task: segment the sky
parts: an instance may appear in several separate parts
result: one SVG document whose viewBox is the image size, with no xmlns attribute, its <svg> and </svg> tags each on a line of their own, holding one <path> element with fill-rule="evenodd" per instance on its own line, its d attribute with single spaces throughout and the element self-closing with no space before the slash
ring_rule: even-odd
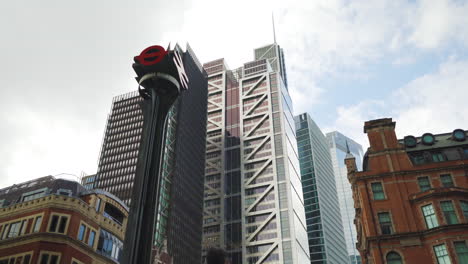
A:
<svg viewBox="0 0 468 264">
<path fill-rule="evenodd" d="M 391 116 L 396 123 L 396 131 L 399 138 L 409 135 L 419 136 L 426 132 L 437 133 L 450 132 L 457 128 L 468 129 L 468 105 L 465 98 L 468 86 L 468 0 L 361 0 L 357 1 L 343 0 L 258 0 L 221 1 L 217 0 L 138 0 L 134 1 L 112 0 L 83 0 L 79 1 L 57 0 L 18 0 L 3 2 L 0 11 L 0 123 L 0 188 L 47 175 L 68 175 L 72 177 L 95 173 L 107 117 L 113 97 L 137 89 L 131 59 L 147 46 L 189 43 L 202 63 L 224 57 L 231 68 L 236 68 L 253 59 L 253 49 L 273 42 L 272 13 L 275 17 L 276 41 L 284 48 L 289 87 L 296 115 L 307 111 L 325 133 L 336 129 L 368 148 L 368 140 L 363 131 L 364 121 Z"/>
</svg>

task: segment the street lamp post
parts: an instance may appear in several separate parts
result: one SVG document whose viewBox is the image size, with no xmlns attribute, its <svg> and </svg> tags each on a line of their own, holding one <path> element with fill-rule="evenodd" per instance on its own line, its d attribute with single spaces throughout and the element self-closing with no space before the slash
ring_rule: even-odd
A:
<svg viewBox="0 0 468 264">
<path fill-rule="evenodd" d="M 160 170 L 162 162 L 168 111 L 183 90 L 188 88 L 188 79 L 185 73 L 178 47 L 173 50 L 166 51 L 160 46 L 153 46 L 144 50 L 135 60 L 133 67 L 137 75 L 140 96 L 144 99 L 140 104 L 143 115 L 143 130 L 139 152 L 129 218 L 127 226 L 122 264 L 149 264 L 151 260 L 156 210 L 158 203 L 160 176 Z"/>
</svg>

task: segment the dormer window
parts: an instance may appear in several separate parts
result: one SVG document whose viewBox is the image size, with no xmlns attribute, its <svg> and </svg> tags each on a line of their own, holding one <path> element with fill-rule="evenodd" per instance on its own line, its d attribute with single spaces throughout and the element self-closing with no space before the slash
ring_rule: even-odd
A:
<svg viewBox="0 0 468 264">
<path fill-rule="evenodd" d="M 424 145 L 433 145 L 435 143 L 435 139 L 434 135 L 433 135 L 430 133 L 426 133 L 422 136 L 421 140 Z"/>
<path fill-rule="evenodd" d="M 58 195 L 70 196 L 72 195 L 72 191 L 68 189 L 58 189 L 57 192 Z"/>
<path fill-rule="evenodd" d="M 455 129 L 452 134 L 452 138 L 457 141 L 464 141 L 466 139 L 466 135 L 464 130 L 460 129 Z"/>
<path fill-rule="evenodd" d="M 410 158 L 411 157 L 414 164 L 417 165 L 424 164 L 426 162 L 425 159 L 424 154 L 421 152 L 416 153 L 410 154 Z"/>
<path fill-rule="evenodd" d="M 29 192 L 23 194 L 21 200 L 23 202 L 29 201 L 32 200 L 43 197 L 44 196 L 47 194 L 47 188 L 43 188 L 43 189 L 36 190 Z"/>
<path fill-rule="evenodd" d="M 446 160 L 444 156 L 441 152 L 434 152 L 430 153 L 432 154 L 432 160 L 435 162 L 441 162 Z"/>
<path fill-rule="evenodd" d="M 417 144 L 417 139 L 413 136 L 406 136 L 404 139 L 404 143 L 406 147 L 410 147 L 411 148 L 416 146 Z"/>
</svg>

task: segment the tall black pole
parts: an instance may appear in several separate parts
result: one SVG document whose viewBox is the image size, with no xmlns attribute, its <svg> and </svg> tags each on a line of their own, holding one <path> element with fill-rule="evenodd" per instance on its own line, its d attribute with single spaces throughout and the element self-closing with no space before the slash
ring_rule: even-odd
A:
<svg viewBox="0 0 468 264">
<path fill-rule="evenodd" d="M 153 242 L 156 208 L 158 208 L 158 200 L 160 180 L 160 170 L 162 162 L 168 112 L 180 93 L 179 86 L 175 78 L 165 74 L 149 73 L 140 78 L 139 83 L 145 87 L 145 89 L 140 89 L 140 94 L 144 100 L 140 103 L 144 119 L 143 130 L 138 159 L 130 212 L 127 226 L 122 264 L 147 264 L 151 263 L 152 248 Z"/>
</svg>

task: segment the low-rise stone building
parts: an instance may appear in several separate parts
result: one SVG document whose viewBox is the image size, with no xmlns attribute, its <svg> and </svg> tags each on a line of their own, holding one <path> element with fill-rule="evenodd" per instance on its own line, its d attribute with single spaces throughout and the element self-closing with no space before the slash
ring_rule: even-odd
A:
<svg viewBox="0 0 468 264">
<path fill-rule="evenodd" d="M 122 201 L 110 193 L 100 190 L 88 190 L 77 182 L 65 180 L 47 176 L 30 181 L 14 185 L 0 190 L 0 264 L 27 264 L 31 263 L 50 264 L 68 263 L 72 264 L 111 263 L 118 263 L 122 253 L 124 236 L 128 215 L 128 208 Z"/>
</svg>

